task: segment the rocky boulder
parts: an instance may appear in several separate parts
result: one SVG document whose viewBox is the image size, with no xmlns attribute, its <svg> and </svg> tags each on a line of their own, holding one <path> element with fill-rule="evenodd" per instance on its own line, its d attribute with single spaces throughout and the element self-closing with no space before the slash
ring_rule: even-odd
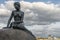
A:
<svg viewBox="0 0 60 40">
<path fill-rule="evenodd" d="M 0 40 L 36 40 L 35 37 L 34 37 L 30 34 L 22 30 L 14 29 L 0 29 Z"/>
</svg>

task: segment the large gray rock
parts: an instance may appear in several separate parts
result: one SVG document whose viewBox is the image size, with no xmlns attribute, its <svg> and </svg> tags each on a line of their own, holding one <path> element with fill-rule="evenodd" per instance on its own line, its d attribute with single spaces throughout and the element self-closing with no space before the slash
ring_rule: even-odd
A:
<svg viewBox="0 0 60 40">
<path fill-rule="evenodd" d="M 14 29 L 0 29 L 0 40 L 36 40 L 32 35 L 22 30 Z"/>
</svg>

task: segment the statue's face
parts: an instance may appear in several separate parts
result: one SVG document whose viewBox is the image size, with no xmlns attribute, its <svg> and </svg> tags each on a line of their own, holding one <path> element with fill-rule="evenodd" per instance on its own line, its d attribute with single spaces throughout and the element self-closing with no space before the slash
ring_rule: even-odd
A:
<svg viewBox="0 0 60 40">
<path fill-rule="evenodd" d="M 14 6 L 16 10 L 19 10 L 20 8 L 20 3 L 16 3 L 18 2 L 14 3 Z"/>
</svg>

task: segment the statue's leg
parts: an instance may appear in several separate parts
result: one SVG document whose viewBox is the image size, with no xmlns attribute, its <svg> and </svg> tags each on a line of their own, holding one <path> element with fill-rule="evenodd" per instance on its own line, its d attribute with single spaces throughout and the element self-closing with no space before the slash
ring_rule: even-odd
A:
<svg viewBox="0 0 60 40">
<path fill-rule="evenodd" d="M 22 29 L 25 31 L 29 33 L 34 37 L 35 37 L 32 32 L 25 28 L 26 29 Z"/>
<path fill-rule="evenodd" d="M 21 30 L 23 30 L 29 33 L 34 37 L 35 37 L 32 32 L 25 28 L 25 27 Z"/>
<path fill-rule="evenodd" d="M 29 33 L 33 36 L 36 37 L 32 34 L 33 33 L 24 27 L 24 23 L 20 23 L 18 26 L 19 29 L 25 31 Z"/>
<path fill-rule="evenodd" d="M 10 29 L 12 27 L 14 29 L 19 29 L 18 25 L 17 27 L 18 23 L 16 22 L 12 22 L 10 26 Z"/>
<path fill-rule="evenodd" d="M 12 28 L 16 26 L 16 24 L 17 23 L 13 22 L 11 23 L 9 28 Z"/>
</svg>

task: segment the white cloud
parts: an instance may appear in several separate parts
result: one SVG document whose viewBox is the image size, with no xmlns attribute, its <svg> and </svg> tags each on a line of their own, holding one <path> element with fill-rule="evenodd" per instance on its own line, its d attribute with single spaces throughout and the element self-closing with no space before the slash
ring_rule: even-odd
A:
<svg viewBox="0 0 60 40">
<path fill-rule="evenodd" d="M 3 23 L 0 23 L 0 29 L 3 29 L 1 28 L 7 26 Z M 4 26 L 3 27 L 3 25 L 4 25 Z"/>
<path fill-rule="evenodd" d="M 10 11 L 6 9 L 1 9 L 0 7 L 0 15 L 7 15 L 8 13 L 8 16 Z"/>
</svg>

